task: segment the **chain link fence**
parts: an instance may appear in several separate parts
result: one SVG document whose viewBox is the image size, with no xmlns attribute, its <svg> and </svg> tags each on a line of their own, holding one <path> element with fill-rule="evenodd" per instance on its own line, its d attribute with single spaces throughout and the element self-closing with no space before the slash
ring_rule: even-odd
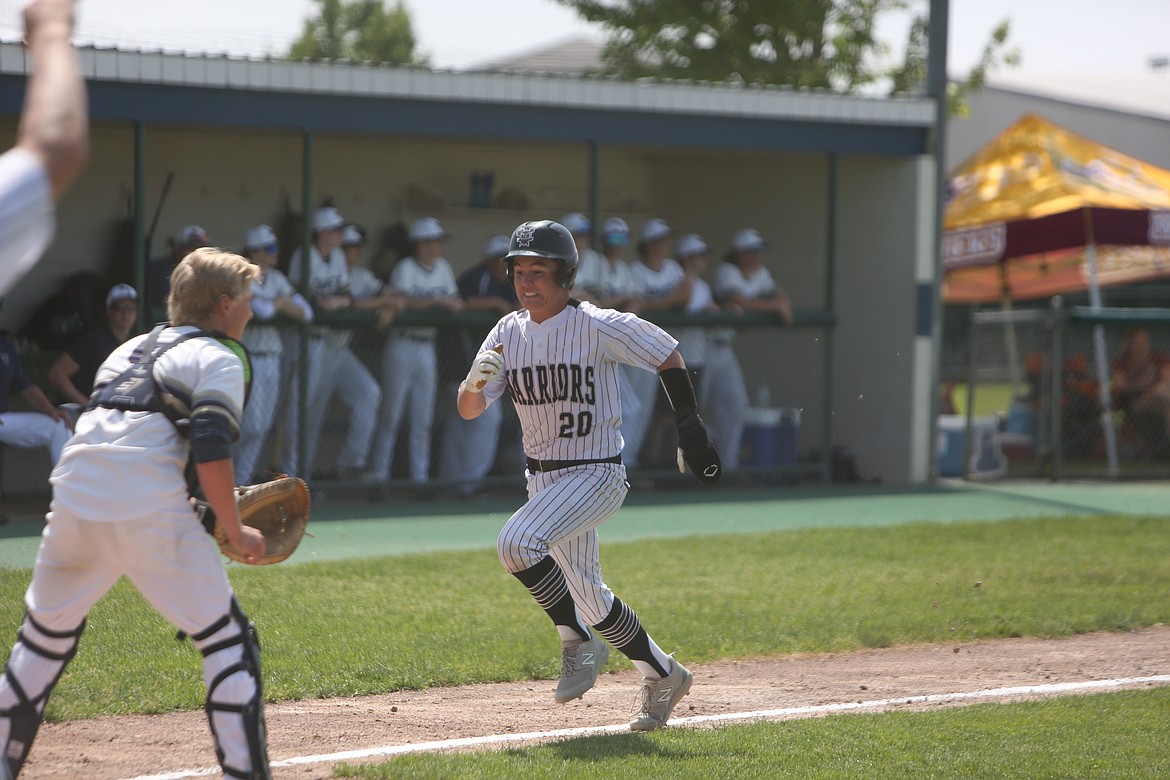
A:
<svg viewBox="0 0 1170 780">
<path fill-rule="evenodd" d="M 1047 309 L 975 311 L 972 315 L 963 382 L 953 372 L 943 388 L 938 449 L 939 476 L 990 479 L 1006 476 L 1061 478 L 1164 478 L 1170 475 L 1170 309 L 1065 307 L 1058 296 Z"/>
</svg>

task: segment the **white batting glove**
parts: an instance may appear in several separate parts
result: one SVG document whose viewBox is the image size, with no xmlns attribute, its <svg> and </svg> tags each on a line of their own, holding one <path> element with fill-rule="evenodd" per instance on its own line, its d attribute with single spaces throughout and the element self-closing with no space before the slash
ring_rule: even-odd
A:
<svg viewBox="0 0 1170 780">
<path fill-rule="evenodd" d="M 480 393 L 488 381 L 498 377 L 503 368 L 504 362 L 501 346 L 495 349 L 483 351 L 476 356 L 465 381 L 465 388 L 468 392 Z"/>
</svg>

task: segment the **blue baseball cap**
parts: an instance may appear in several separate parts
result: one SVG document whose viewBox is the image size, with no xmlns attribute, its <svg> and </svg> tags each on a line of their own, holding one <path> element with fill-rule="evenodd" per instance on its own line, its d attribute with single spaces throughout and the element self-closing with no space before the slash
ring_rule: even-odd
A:
<svg viewBox="0 0 1170 780">
<path fill-rule="evenodd" d="M 611 217 L 605 221 L 603 228 L 603 236 L 606 243 L 612 245 L 625 245 L 629 243 L 630 231 L 627 223 L 622 219 L 615 217 Z"/>
<path fill-rule="evenodd" d="M 574 235 L 578 235 L 589 234 L 591 227 L 591 222 L 582 213 L 574 212 L 565 215 L 561 220 L 561 224 L 565 227 Z"/>
</svg>

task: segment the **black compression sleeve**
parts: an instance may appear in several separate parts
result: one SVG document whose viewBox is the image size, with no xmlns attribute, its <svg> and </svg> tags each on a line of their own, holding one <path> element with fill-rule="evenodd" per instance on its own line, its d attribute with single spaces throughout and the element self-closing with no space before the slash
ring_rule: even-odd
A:
<svg viewBox="0 0 1170 780">
<path fill-rule="evenodd" d="M 697 407 L 697 399 L 688 369 L 682 368 L 668 368 L 659 372 L 659 378 L 673 409 L 676 413 L 696 411 Z"/>
</svg>

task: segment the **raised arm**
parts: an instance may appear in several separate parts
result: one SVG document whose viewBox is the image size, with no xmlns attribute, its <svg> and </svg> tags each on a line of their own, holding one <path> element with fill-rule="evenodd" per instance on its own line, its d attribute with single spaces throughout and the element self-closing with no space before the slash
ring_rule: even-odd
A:
<svg viewBox="0 0 1170 780">
<path fill-rule="evenodd" d="M 75 0 L 34 0 L 24 10 L 25 35 L 32 66 L 16 146 L 40 159 L 48 174 L 56 201 L 84 169 L 88 159 L 88 123 L 86 90 L 81 74 L 77 55 L 70 41 L 74 24 Z"/>
</svg>

